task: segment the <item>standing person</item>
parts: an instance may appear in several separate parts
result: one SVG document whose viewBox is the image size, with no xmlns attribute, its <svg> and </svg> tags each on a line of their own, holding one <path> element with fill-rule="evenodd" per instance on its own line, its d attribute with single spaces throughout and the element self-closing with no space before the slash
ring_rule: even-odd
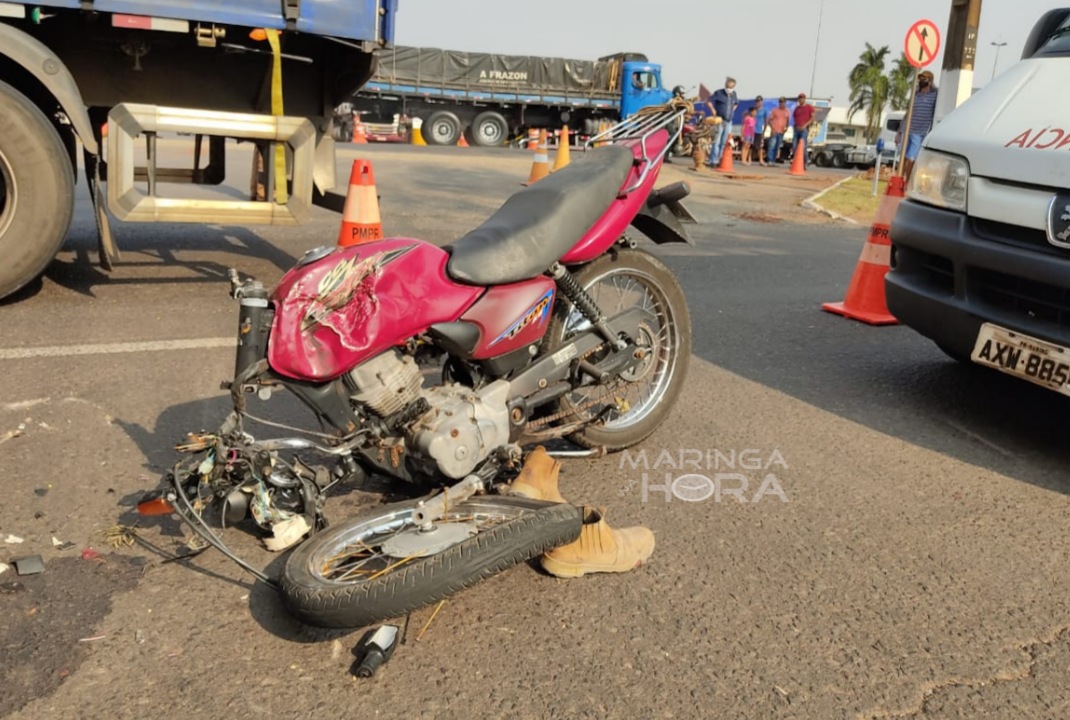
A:
<svg viewBox="0 0 1070 720">
<path fill-rule="evenodd" d="M 918 85 L 909 117 L 910 121 L 909 136 L 907 143 L 903 173 L 904 181 L 909 181 L 915 161 L 920 151 L 923 140 L 932 128 L 937 100 L 937 89 L 933 84 L 934 76 L 931 71 L 925 70 L 919 74 Z M 902 136 L 906 120 L 904 120 L 897 134 L 896 140 L 897 146 L 902 147 Z"/>
<path fill-rule="evenodd" d="M 737 99 L 735 88 L 736 80 L 731 77 L 726 77 L 725 87 L 714 92 L 711 99 L 716 115 L 723 121 L 718 125 L 708 164 L 715 167 L 720 164 L 725 145 L 732 130 L 732 120 L 736 109 Z"/>
<path fill-rule="evenodd" d="M 765 109 L 763 97 L 759 95 L 755 100 L 755 146 L 757 149 L 757 155 L 760 165 L 765 166 L 765 149 L 764 136 L 765 130 L 768 120 L 769 111 Z"/>
<path fill-rule="evenodd" d="M 755 142 L 756 124 L 756 107 L 750 107 L 744 117 L 742 135 L 743 145 L 741 159 L 742 164 L 747 165 L 751 165 L 752 150 Z"/>
<path fill-rule="evenodd" d="M 797 104 L 793 114 L 794 135 L 793 140 L 792 161 L 801 147 L 803 151 L 804 167 L 808 167 L 809 163 L 806 148 L 809 142 L 809 133 L 814 115 L 814 107 L 807 104 L 805 94 L 799 93 Z"/>
<path fill-rule="evenodd" d="M 780 150 L 783 143 L 783 139 L 791 118 L 787 105 L 786 97 L 780 97 L 777 107 L 770 111 L 768 121 L 770 131 L 769 146 L 767 154 L 768 162 L 774 165 L 778 162 Z"/>
</svg>

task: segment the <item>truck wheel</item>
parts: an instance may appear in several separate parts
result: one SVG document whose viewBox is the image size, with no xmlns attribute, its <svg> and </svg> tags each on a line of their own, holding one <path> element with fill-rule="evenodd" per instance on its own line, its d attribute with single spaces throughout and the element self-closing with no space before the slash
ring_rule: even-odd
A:
<svg viewBox="0 0 1070 720">
<path fill-rule="evenodd" d="M 497 147 L 502 145 L 508 137 L 509 127 L 507 120 L 497 112 L 487 111 L 476 116 L 471 127 L 471 137 L 473 144 L 483 147 Z"/>
<path fill-rule="evenodd" d="M 440 111 L 431 115 L 423 125 L 422 131 L 426 142 L 430 145 L 452 146 L 457 144 L 461 136 L 462 128 L 460 120 L 454 113 L 446 111 Z"/>
<path fill-rule="evenodd" d="M 0 105 L 5 109 L 0 115 L 0 259 L 0 298 L 6 297 L 38 277 L 46 268 L 62 245 L 70 225 L 73 212 L 75 179 L 67 150 L 56 129 L 44 114 L 25 96 L 6 83 L 0 81 Z"/>
<path fill-rule="evenodd" d="M 832 167 L 839 169 L 843 169 L 846 165 L 846 161 L 843 155 L 839 153 L 832 155 Z"/>
</svg>

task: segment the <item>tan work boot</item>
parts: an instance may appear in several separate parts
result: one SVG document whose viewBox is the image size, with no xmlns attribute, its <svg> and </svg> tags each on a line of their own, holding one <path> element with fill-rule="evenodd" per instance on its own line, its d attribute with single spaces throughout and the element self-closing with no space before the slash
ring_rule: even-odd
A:
<svg viewBox="0 0 1070 720">
<path fill-rule="evenodd" d="M 640 526 L 617 530 L 610 528 L 604 518 L 604 511 L 597 508 L 583 507 L 584 519 L 580 537 L 570 544 L 556 548 L 542 556 L 541 563 L 546 571 L 558 577 L 569 578 L 579 577 L 588 573 L 627 572 L 639 567 L 651 556 L 655 545 L 654 535 L 649 529 Z"/>
<path fill-rule="evenodd" d="M 532 499 L 563 503 L 567 502 L 560 494 L 558 488 L 558 480 L 561 464 L 550 456 L 543 446 L 537 446 L 529 455 L 523 466 L 519 476 L 510 484 L 510 493 Z"/>
</svg>

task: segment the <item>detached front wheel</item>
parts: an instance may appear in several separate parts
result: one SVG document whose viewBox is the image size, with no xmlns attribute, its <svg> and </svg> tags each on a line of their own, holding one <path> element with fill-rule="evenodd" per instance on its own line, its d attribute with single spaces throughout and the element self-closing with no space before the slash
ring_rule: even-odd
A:
<svg viewBox="0 0 1070 720">
<path fill-rule="evenodd" d="M 431 529 L 419 529 L 412 520 L 417 501 L 389 504 L 328 528 L 295 548 L 282 570 L 281 589 L 284 603 L 295 617 L 310 625 L 331 628 L 357 628 L 402 615 L 442 599 L 481 580 L 579 538 L 582 520 L 579 507 L 506 496 L 476 496 L 450 509 L 446 518 L 432 524 Z"/>
<path fill-rule="evenodd" d="M 10 295 L 39 276 L 61 248 L 70 226 L 73 213 L 75 180 L 70 157 L 58 132 L 42 111 L 16 89 L 0 81 L 0 143 L 0 298 Z"/>
</svg>

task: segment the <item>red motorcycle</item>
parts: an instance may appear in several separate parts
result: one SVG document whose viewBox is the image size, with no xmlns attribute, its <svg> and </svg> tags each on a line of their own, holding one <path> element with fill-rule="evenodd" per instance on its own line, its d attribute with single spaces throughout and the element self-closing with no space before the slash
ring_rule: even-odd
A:
<svg viewBox="0 0 1070 720">
<path fill-rule="evenodd" d="M 303 622 L 326 627 L 358 627 L 403 614 L 580 536 L 580 509 L 501 494 L 501 475 L 520 464 L 522 446 L 564 437 L 585 448 L 571 456 L 621 450 L 642 441 L 662 423 L 684 384 L 691 348 L 689 312 L 680 286 L 670 269 L 625 234 L 630 225 L 657 243 L 691 242 L 682 224 L 695 221 L 679 201 L 690 192 L 685 182 L 654 190 L 663 159 L 679 136 L 683 111 L 669 107 L 645 112 L 594 138 L 572 164 L 512 196 L 488 221 L 444 248 L 409 238 L 392 238 L 351 247 L 312 249 L 271 290 L 231 271 L 232 295 L 241 300 L 235 377 L 227 384 L 234 407 L 217 433 L 191 435 L 178 449 L 190 454 L 138 508 L 144 513 L 177 513 L 206 542 L 282 593 L 286 606 Z M 372 473 L 434 489 L 420 499 L 387 504 L 329 526 L 322 510 L 330 493 L 362 484 Z M 205 516 L 213 508 L 222 527 L 252 518 L 270 550 L 293 547 L 277 583 L 229 551 Z M 248 404 L 284 390 L 298 397 L 320 423 L 320 430 L 301 429 L 253 415 Z M 291 430 L 295 436 L 258 440 L 246 428 L 254 421 Z"/>
</svg>

